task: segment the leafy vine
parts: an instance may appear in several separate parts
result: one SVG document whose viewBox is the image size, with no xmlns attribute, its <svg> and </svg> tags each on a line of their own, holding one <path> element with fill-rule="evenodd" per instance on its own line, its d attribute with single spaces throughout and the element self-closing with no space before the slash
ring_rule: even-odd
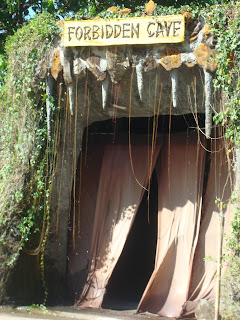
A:
<svg viewBox="0 0 240 320">
<path fill-rule="evenodd" d="M 54 18 L 49 14 L 44 12 L 7 39 L 6 45 L 7 65 L 6 73 L 1 82 L 3 88 L 0 101 L 0 115 L 2 124 L 0 128 L 0 229 L 1 233 L 0 240 L 0 270 L 6 279 L 8 271 L 15 262 L 21 250 L 29 240 L 30 233 L 38 235 L 37 239 L 41 240 L 41 233 L 44 233 L 40 248 L 42 261 L 49 224 L 49 196 L 51 184 L 51 173 L 48 168 L 48 158 L 53 146 L 47 142 L 46 116 L 44 92 L 44 82 L 39 81 L 35 76 L 35 70 L 40 60 L 48 55 L 52 48 L 54 40 L 60 31 Z"/>
</svg>

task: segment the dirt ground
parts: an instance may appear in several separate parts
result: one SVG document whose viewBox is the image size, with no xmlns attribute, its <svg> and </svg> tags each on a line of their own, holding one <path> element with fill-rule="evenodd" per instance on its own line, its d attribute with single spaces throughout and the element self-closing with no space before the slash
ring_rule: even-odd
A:
<svg viewBox="0 0 240 320">
<path fill-rule="evenodd" d="M 25 319 L 32 320 L 36 319 L 45 320 L 71 320 L 75 319 L 80 320 L 119 320 L 123 319 L 128 320 L 175 320 L 175 318 L 165 318 L 159 317 L 155 315 L 149 314 L 140 314 L 136 315 L 135 310 L 119 311 L 103 309 L 98 310 L 88 309 L 84 309 L 73 307 L 66 307 L 50 308 L 46 311 L 36 308 L 30 308 L 30 311 L 26 311 L 26 307 L 11 308 L 9 307 L 0 307 L 0 320 L 18 320 Z"/>
</svg>

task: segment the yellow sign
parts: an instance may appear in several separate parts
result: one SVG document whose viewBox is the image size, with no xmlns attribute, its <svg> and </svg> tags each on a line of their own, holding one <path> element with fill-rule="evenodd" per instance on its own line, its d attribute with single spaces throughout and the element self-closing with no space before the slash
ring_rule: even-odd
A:
<svg viewBox="0 0 240 320">
<path fill-rule="evenodd" d="M 176 15 L 172 16 L 161 16 L 153 18 L 154 17 L 130 18 L 123 18 L 107 20 L 94 20 L 72 21 L 64 21 L 63 42 L 63 46 L 106 46 L 110 45 L 141 44 L 172 43 L 178 43 L 184 41 L 185 25 L 184 16 L 180 15 Z"/>
</svg>

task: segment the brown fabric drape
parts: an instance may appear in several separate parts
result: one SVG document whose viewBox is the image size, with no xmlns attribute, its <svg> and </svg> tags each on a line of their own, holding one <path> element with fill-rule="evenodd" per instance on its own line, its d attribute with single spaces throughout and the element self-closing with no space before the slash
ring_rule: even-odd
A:
<svg viewBox="0 0 240 320">
<path fill-rule="evenodd" d="M 196 135 L 177 134 L 171 136 L 170 146 L 167 142 L 163 148 L 156 167 L 158 178 L 158 234 L 156 254 L 155 268 L 143 295 L 138 308 L 139 313 L 147 311 L 163 316 L 172 317 L 179 317 L 182 312 L 182 307 L 187 300 L 192 267 L 194 254 L 197 243 L 198 237 L 201 213 L 202 187 L 203 183 L 205 159 L 205 150 L 198 144 Z"/>
<path fill-rule="evenodd" d="M 216 263 L 218 248 L 219 209 L 214 200 L 219 199 L 227 206 L 224 208 L 225 220 L 225 232 L 229 234 L 230 222 L 232 215 L 231 206 L 227 203 L 231 195 L 231 187 L 232 183 L 231 178 L 229 164 L 226 154 L 223 141 L 217 140 L 212 144 L 211 157 L 211 162 L 208 177 L 207 186 L 204 199 L 202 214 L 202 220 L 200 230 L 198 243 L 195 255 L 189 291 L 188 300 L 183 310 L 185 314 L 189 314 L 193 313 L 196 306 L 201 299 L 214 300 L 214 288 L 216 280 Z M 207 257 L 211 259 L 203 259 Z"/>
<path fill-rule="evenodd" d="M 68 280 L 73 292 L 79 297 L 81 288 L 85 285 L 82 296 L 75 301 L 77 305 L 92 307 L 100 307 L 104 296 L 106 286 L 114 268 L 120 256 L 142 197 L 144 190 L 137 181 L 146 187 L 154 167 L 156 167 L 158 182 L 158 233 L 155 264 L 155 268 L 143 295 L 138 308 L 139 312 L 147 311 L 169 317 L 183 317 L 193 313 L 198 302 L 202 299 L 214 300 L 214 288 L 216 280 L 216 257 L 218 245 L 218 219 L 219 209 L 215 202 L 218 197 L 225 205 L 225 233 L 228 233 L 233 213 L 228 202 L 231 192 L 232 182 L 224 142 L 220 139 L 214 140 L 208 160 L 209 168 L 205 171 L 205 151 L 203 138 L 200 145 L 196 134 L 171 134 L 170 145 L 166 136 L 156 164 L 156 160 L 160 149 L 159 145 L 154 151 L 152 165 L 150 165 L 151 151 L 147 146 L 132 146 L 132 156 L 133 172 L 131 164 L 128 146 L 120 145 L 111 145 L 103 146 L 89 145 L 86 162 L 82 162 L 81 179 L 81 190 L 77 189 L 75 200 L 76 216 L 75 249 L 70 237 L 68 272 Z M 205 172 L 205 191 L 202 186 Z M 78 222 L 80 216 L 80 234 L 78 228 Z M 212 259 L 204 259 L 210 255 Z M 202 196 L 204 196 L 204 201 L 202 206 Z"/>
<path fill-rule="evenodd" d="M 105 146 L 100 178 L 96 207 L 94 222 L 91 252 L 91 262 L 87 282 L 84 288 L 82 296 L 76 302 L 77 305 L 88 307 L 99 307 L 101 306 L 107 283 L 118 260 L 122 251 L 127 237 L 143 194 L 144 190 L 137 182 L 146 187 L 149 176 L 152 172 L 161 146 L 156 146 L 152 158 L 152 165 L 151 162 L 151 149 L 147 146 L 132 146 L 131 151 L 134 174 L 131 165 L 128 145 L 108 145 Z"/>
<path fill-rule="evenodd" d="M 103 145 L 89 144 L 86 151 L 84 150 L 79 159 L 77 174 L 75 196 L 73 200 L 75 200 L 72 206 L 71 222 L 74 218 L 74 209 L 75 211 L 75 236 L 73 242 L 73 231 L 74 223 L 71 223 L 69 235 L 68 250 L 68 265 L 67 280 L 69 289 L 72 295 L 76 296 L 80 294 L 86 281 L 88 272 L 87 271 L 91 246 L 93 226 L 97 197 L 98 187 L 104 147 Z"/>
</svg>

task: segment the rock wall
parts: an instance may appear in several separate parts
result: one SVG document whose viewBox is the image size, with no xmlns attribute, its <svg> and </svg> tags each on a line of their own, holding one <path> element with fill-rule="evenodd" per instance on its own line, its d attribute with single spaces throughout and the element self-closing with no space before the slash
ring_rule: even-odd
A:
<svg viewBox="0 0 240 320">
<path fill-rule="evenodd" d="M 83 107 L 82 103 L 85 99 L 92 109 L 89 115 L 89 124 L 93 122 L 111 118 L 115 106 L 119 111 L 117 117 L 129 117 L 130 90 L 132 86 L 131 107 L 131 115 L 141 117 L 154 115 L 154 103 L 157 95 L 162 94 L 158 113 L 177 115 L 195 112 L 205 113 L 205 106 L 201 101 L 206 98 L 206 105 L 213 104 L 211 99 L 213 92 L 210 82 L 217 67 L 215 40 L 211 33 L 208 25 L 202 20 L 192 21 L 186 12 L 186 32 L 184 42 L 178 44 L 132 45 L 101 47 L 62 47 L 62 39 L 56 43 L 56 47 L 50 62 L 51 69 L 47 69 L 45 64 L 38 71 L 39 77 L 44 77 L 49 70 L 55 80 L 63 69 L 64 81 L 68 88 L 68 92 L 71 112 L 73 116 L 76 102 L 79 109 Z M 113 89 L 117 84 L 120 88 L 117 104 L 114 98 Z M 90 93 L 86 96 L 85 90 L 86 82 Z"/>
</svg>

